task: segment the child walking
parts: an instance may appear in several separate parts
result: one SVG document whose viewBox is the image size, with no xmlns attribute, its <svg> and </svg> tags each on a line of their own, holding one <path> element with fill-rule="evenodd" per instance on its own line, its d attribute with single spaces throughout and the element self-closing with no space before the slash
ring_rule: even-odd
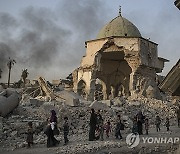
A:
<svg viewBox="0 0 180 154">
<path fill-rule="evenodd" d="M 168 132 L 169 130 L 170 124 L 169 119 L 167 116 L 166 120 L 165 125 L 167 129 Z"/>
<path fill-rule="evenodd" d="M 28 145 L 27 146 L 28 148 L 32 147 L 30 146 L 33 145 L 33 131 L 32 122 L 28 122 L 28 126 L 27 135 L 27 140 L 26 140 Z"/>
<path fill-rule="evenodd" d="M 156 126 L 156 128 L 157 132 L 161 130 L 160 129 L 161 119 L 160 118 L 157 114 L 155 122 Z"/>
<path fill-rule="evenodd" d="M 109 120 L 108 120 L 106 124 L 105 123 L 105 127 L 106 137 L 109 138 L 109 134 L 111 131 L 111 124 Z"/>
<path fill-rule="evenodd" d="M 68 117 L 64 117 L 63 132 L 64 130 L 64 145 L 68 145 L 67 144 L 69 141 L 67 135 L 68 137 L 69 130 Z"/>
<path fill-rule="evenodd" d="M 147 117 L 145 120 L 145 125 L 146 135 L 148 135 L 149 131 L 149 119 Z"/>
<path fill-rule="evenodd" d="M 135 116 L 133 120 L 133 124 L 132 131 L 133 134 L 137 134 L 138 132 L 137 121 L 137 117 Z"/>
<path fill-rule="evenodd" d="M 118 115 L 116 121 L 115 131 L 115 135 L 116 139 L 122 139 L 121 130 L 123 130 L 124 128 L 124 124 L 122 122 L 121 117 L 122 116 Z M 122 128 L 123 125 L 123 129 Z"/>
</svg>

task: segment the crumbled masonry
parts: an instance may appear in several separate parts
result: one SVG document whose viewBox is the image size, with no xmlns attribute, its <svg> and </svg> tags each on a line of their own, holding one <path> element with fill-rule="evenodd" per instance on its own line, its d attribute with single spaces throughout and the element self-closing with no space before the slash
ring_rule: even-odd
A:
<svg viewBox="0 0 180 154">
<path fill-rule="evenodd" d="M 105 121 L 110 120 L 112 124 L 114 132 L 116 115 L 119 114 L 121 115 L 126 127 L 125 131 L 123 133 L 124 135 L 130 133 L 132 128 L 132 123 L 133 117 L 140 109 L 149 119 L 151 129 L 154 128 L 154 116 L 158 113 L 162 119 L 163 123 L 165 122 L 165 118 L 168 116 L 171 122 L 171 127 L 176 126 L 176 116 L 175 112 L 180 101 L 167 96 L 165 100 L 159 100 L 152 98 L 147 98 L 142 96 L 136 97 L 117 97 L 111 100 L 93 101 L 87 101 L 77 95 L 73 94 L 73 98 L 68 100 L 68 102 L 66 102 L 64 95 L 71 96 L 73 92 L 64 90 L 57 91 L 58 87 L 56 87 L 56 91 L 50 88 L 51 92 L 51 96 L 56 96 L 55 99 L 51 99 L 47 98 L 46 93 L 42 92 L 38 93 L 32 97 L 33 90 L 37 92 L 36 89 L 30 90 L 30 86 L 22 90 L 18 89 L 15 89 L 23 96 L 19 104 L 8 116 L 0 118 L 0 129 L 1 131 L 0 136 L 3 140 L 0 141 L 3 149 L 22 149 L 26 147 L 26 130 L 28 121 L 32 121 L 35 130 L 34 139 L 35 146 L 41 147 L 45 147 L 46 143 L 46 136 L 43 132 L 43 130 L 46 125 L 46 120 L 49 116 L 49 111 L 53 109 L 57 112 L 58 122 L 58 126 L 60 129 L 61 134 L 57 137 L 63 144 L 63 133 L 62 129 L 63 119 L 65 115 L 69 118 L 70 128 L 70 135 L 71 144 L 66 147 L 58 147 L 57 151 L 64 153 L 72 153 L 71 151 L 72 147 L 77 153 L 90 152 L 97 151 L 101 149 L 122 147 L 126 147 L 126 143 L 118 143 L 114 141 L 110 140 L 103 141 L 95 141 L 93 144 L 88 141 L 89 121 L 90 114 L 89 112 L 92 106 L 96 111 L 101 108 L 101 113 Z M 40 91 L 46 90 L 39 85 Z M 73 99 L 79 102 L 74 104 Z M 60 97 L 57 97 L 59 93 Z M 70 103 L 71 101 L 73 105 Z M 113 133 L 112 136 L 113 139 Z"/>
</svg>

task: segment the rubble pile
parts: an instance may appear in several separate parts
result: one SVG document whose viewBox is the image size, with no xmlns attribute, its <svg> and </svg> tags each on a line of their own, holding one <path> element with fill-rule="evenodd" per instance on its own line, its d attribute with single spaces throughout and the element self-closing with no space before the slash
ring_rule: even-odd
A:
<svg viewBox="0 0 180 154">
<path fill-rule="evenodd" d="M 101 149 L 105 149 L 114 148 L 114 147 L 119 148 L 125 145 L 120 142 L 108 141 L 103 142 L 99 141 L 95 141 L 97 142 L 89 142 L 77 144 L 75 146 L 73 145 L 68 145 L 67 147 L 59 148 L 57 150 L 59 154 L 61 153 L 66 154 L 82 153 L 92 153 L 92 152 L 94 153 Z"/>
<path fill-rule="evenodd" d="M 134 100 L 128 99 L 121 99 L 122 105 L 117 109 L 122 111 L 122 115 L 128 115 L 129 118 L 132 119 L 134 118 L 132 117 L 136 115 L 138 111 L 142 111 L 144 115 L 148 118 L 149 118 L 150 124 L 154 124 L 155 116 L 158 115 L 161 117 L 162 121 L 164 121 L 166 117 L 169 117 L 173 122 L 172 124 L 174 125 L 176 117 L 176 113 L 175 112 L 177 108 L 177 105 L 173 104 L 172 101 L 167 101 L 157 100 L 152 98 L 148 98 L 142 97 L 141 98 L 133 99 Z"/>
<path fill-rule="evenodd" d="M 9 148 L 13 150 L 18 148 L 22 148 L 26 146 L 26 142 L 27 124 L 29 121 L 33 121 L 34 135 L 34 141 L 35 145 L 40 146 L 41 144 L 45 146 L 47 137 L 44 133 L 44 129 L 46 128 L 48 122 L 47 120 L 50 116 L 50 112 L 52 109 L 56 111 L 58 119 L 58 127 L 60 131 L 60 135 L 57 136 L 57 138 L 62 144 L 64 139 L 62 126 L 64 121 L 64 117 L 67 116 L 69 121 L 70 129 L 69 137 L 71 135 L 71 142 L 76 144 L 69 145 L 66 147 L 62 147 L 56 151 L 60 152 L 65 153 L 70 153 L 73 149 L 78 153 L 84 152 L 89 153 L 93 151 L 97 151 L 98 149 L 118 147 L 123 146 L 123 145 L 113 141 L 106 141 L 102 142 L 100 141 L 92 143 L 88 141 L 88 137 L 90 114 L 90 109 L 93 108 L 97 111 L 97 110 L 101 110 L 101 114 L 104 120 L 104 123 L 110 120 L 112 127 L 112 132 L 114 132 L 115 126 L 115 122 L 118 114 L 120 114 L 121 118 L 124 122 L 125 126 L 124 134 L 130 133 L 132 131 L 133 119 L 136 114 L 140 111 L 148 118 L 150 123 L 150 127 L 155 127 L 154 120 L 155 122 L 155 115 L 159 115 L 164 123 L 165 118 L 169 116 L 172 125 L 176 125 L 176 114 L 175 112 L 180 102 L 177 98 L 177 100 L 168 99 L 164 100 L 157 100 L 152 98 L 140 97 L 135 98 L 129 97 L 117 97 L 111 100 L 105 100 L 90 102 L 92 101 L 86 101 L 76 94 L 72 92 L 63 90 L 63 89 L 54 91 L 48 85 L 42 77 L 39 86 L 33 87 L 26 87 L 23 91 L 19 90 L 21 93 L 21 100 L 18 105 L 11 113 L 4 117 L 0 117 L 0 139 L 1 137 L 0 144 L 4 149 Z"/>
<path fill-rule="evenodd" d="M 72 136 L 72 142 L 88 141 L 89 120 L 90 116 L 89 112 L 93 104 L 97 105 L 97 103 L 104 103 L 101 109 L 101 113 L 104 119 L 104 123 L 105 121 L 110 120 L 114 130 L 114 127 L 117 114 L 122 115 L 122 118 L 125 123 L 126 127 L 125 131 L 126 133 L 131 132 L 132 124 L 132 120 L 139 110 L 150 119 L 150 123 L 153 128 L 154 126 L 154 115 L 159 114 L 164 120 L 168 115 L 171 119 L 171 125 L 175 125 L 175 105 L 168 101 L 163 101 L 152 99 L 143 98 L 134 100 L 130 100 L 123 98 L 115 98 L 112 102 L 111 106 L 107 107 L 109 106 L 104 101 L 100 102 L 101 101 L 91 102 L 81 102 L 78 106 L 74 107 L 67 105 L 63 102 L 54 101 L 48 102 L 44 102 L 40 104 L 31 103 L 30 99 L 25 102 L 21 102 L 19 106 L 7 117 L 1 119 L 1 125 L 0 127 L 3 133 L 0 134 L 2 139 L 1 143 L 4 147 L 23 148 L 26 144 L 26 138 L 27 122 L 32 121 L 35 132 L 34 139 L 34 143 L 39 145 L 40 144 L 46 144 L 46 137 L 43 131 L 47 123 L 47 119 L 50 115 L 50 110 L 54 109 L 57 113 L 58 121 L 58 126 L 61 132 L 58 138 L 63 143 L 63 136 L 62 129 L 63 119 L 65 115 L 69 118 L 70 130 L 70 136 Z"/>
<path fill-rule="evenodd" d="M 45 122 L 41 120 L 42 119 L 37 116 L 41 116 L 36 114 L 37 113 L 37 109 L 32 109 L 29 107 L 22 107 L 20 104 L 9 116 L 2 119 L 2 135 L 1 137 L 3 142 L 3 146 L 7 147 L 11 147 L 13 149 L 17 148 L 24 147 L 26 143 L 27 124 L 30 121 L 32 121 L 35 129 L 35 140 L 41 137 L 42 131 L 45 124 Z"/>
</svg>

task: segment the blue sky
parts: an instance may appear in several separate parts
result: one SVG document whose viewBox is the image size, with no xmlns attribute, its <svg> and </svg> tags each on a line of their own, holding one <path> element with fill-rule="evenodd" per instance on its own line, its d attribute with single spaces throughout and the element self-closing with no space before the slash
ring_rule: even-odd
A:
<svg viewBox="0 0 180 154">
<path fill-rule="evenodd" d="M 3 46 L 3 50 L 0 50 L 0 61 L 3 55 L 6 60 L 10 56 L 17 60 L 17 64 L 13 67 L 12 74 L 13 80 L 19 79 L 21 74 L 21 69 L 28 68 L 30 75 L 28 76 L 32 79 L 36 78 L 41 75 L 45 77 L 49 80 L 62 78 L 67 76 L 72 71 L 79 66 L 81 58 L 85 54 L 84 41 L 91 39 L 95 39 L 98 32 L 101 28 L 105 24 L 118 15 L 119 4 L 122 6 L 122 16 L 126 18 L 136 25 L 144 38 L 150 38 L 150 40 L 157 43 L 159 56 L 170 60 L 170 62 L 165 64 L 165 68 L 162 74 L 166 75 L 171 68 L 178 60 L 180 56 L 179 41 L 180 43 L 180 11 L 174 5 L 174 0 L 104 0 L 0 0 L 0 41 Z M 7 69 L 5 65 L 2 65 L 4 71 L 2 81 L 5 81 L 7 77 Z"/>
</svg>

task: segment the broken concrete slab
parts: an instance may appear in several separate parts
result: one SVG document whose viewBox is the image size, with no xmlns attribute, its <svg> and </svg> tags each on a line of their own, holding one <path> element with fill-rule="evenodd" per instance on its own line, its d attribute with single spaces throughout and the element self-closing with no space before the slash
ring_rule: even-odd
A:
<svg viewBox="0 0 180 154">
<path fill-rule="evenodd" d="M 12 131 L 10 135 L 12 136 L 16 136 L 18 132 L 19 131 L 13 131 L 13 133 Z"/>
<path fill-rule="evenodd" d="M 62 101 L 65 102 L 66 105 L 73 106 L 79 106 L 80 105 L 79 96 L 73 92 L 67 91 L 66 90 L 58 92 L 56 96 L 57 96 L 56 100 L 58 101 Z"/>
<path fill-rule="evenodd" d="M 173 96 L 180 96 L 180 91 L 179 93 L 180 89 L 180 68 L 179 70 L 180 66 L 180 58 L 178 61 L 172 68 L 166 76 L 162 82 L 159 86 L 159 88 L 163 91 L 172 95 Z"/>
<path fill-rule="evenodd" d="M 42 105 L 42 104 L 45 102 L 34 98 L 30 98 L 30 105 L 38 107 Z"/>
<path fill-rule="evenodd" d="M 120 99 L 115 98 L 113 101 L 113 105 L 116 106 L 122 106 L 123 104 L 122 100 L 121 102 Z"/>
<path fill-rule="evenodd" d="M 138 101 L 133 101 L 128 103 L 130 104 L 128 105 L 133 106 L 140 106 L 142 104 Z"/>
<path fill-rule="evenodd" d="M 146 90 L 146 96 L 147 98 L 151 98 L 162 99 L 159 91 L 157 88 L 157 86 L 155 87 L 151 85 L 150 84 Z"/>
<path fill-rule="evenodd" d="M 54 100 L 55 98 L 55 96 L 51 88 L 51 86 L 50 88 L 47 82 L 43 77 L 39 77 L 38 82 L 40 86 L 42 91 L 44 92 L 49 99 L 50 100 Z"/>
<path fill-rule="evenodd" d="M 115 111 L 121 112 L 125 109 L 122 107 L 112 106 L 111 109 L 113 109 Z"/>
<path fill-rule="evenodd" d="M 109 108 L 107 104 L 103 103 L 100 101 L 94 100 L 96 101 L 93 101 L 89 107 L 92 108 L 94 108 L 96 110 L 108 110 Z"/>
<path fill-rule="evenodd" d="M 111 105 L 112 107 L 113 103 L 111 100 L 101 100 L 100 102 L 104 103 L 105 104 L 110 107 Z"/>
<path fill-rule="evenodd" d="M 115 106 L 119 106 L 119 107 L 126 103 L 126 100 L 122 97 L 117 97 L 113 99 L 113 105 Z"/>
<path fill-rule="evenodd" d="M 4 91 L 4 89 L 2 85 L 0 85 L 0 93 L 3 89 Z"/>
<path fill-rule="evenodd" d="M 20 94 L 15 91 L 6 90 L 0 93 L 0 115 L 4 117 L 14 109 L 17 107 L 20 101 Z"/>
</svg>

